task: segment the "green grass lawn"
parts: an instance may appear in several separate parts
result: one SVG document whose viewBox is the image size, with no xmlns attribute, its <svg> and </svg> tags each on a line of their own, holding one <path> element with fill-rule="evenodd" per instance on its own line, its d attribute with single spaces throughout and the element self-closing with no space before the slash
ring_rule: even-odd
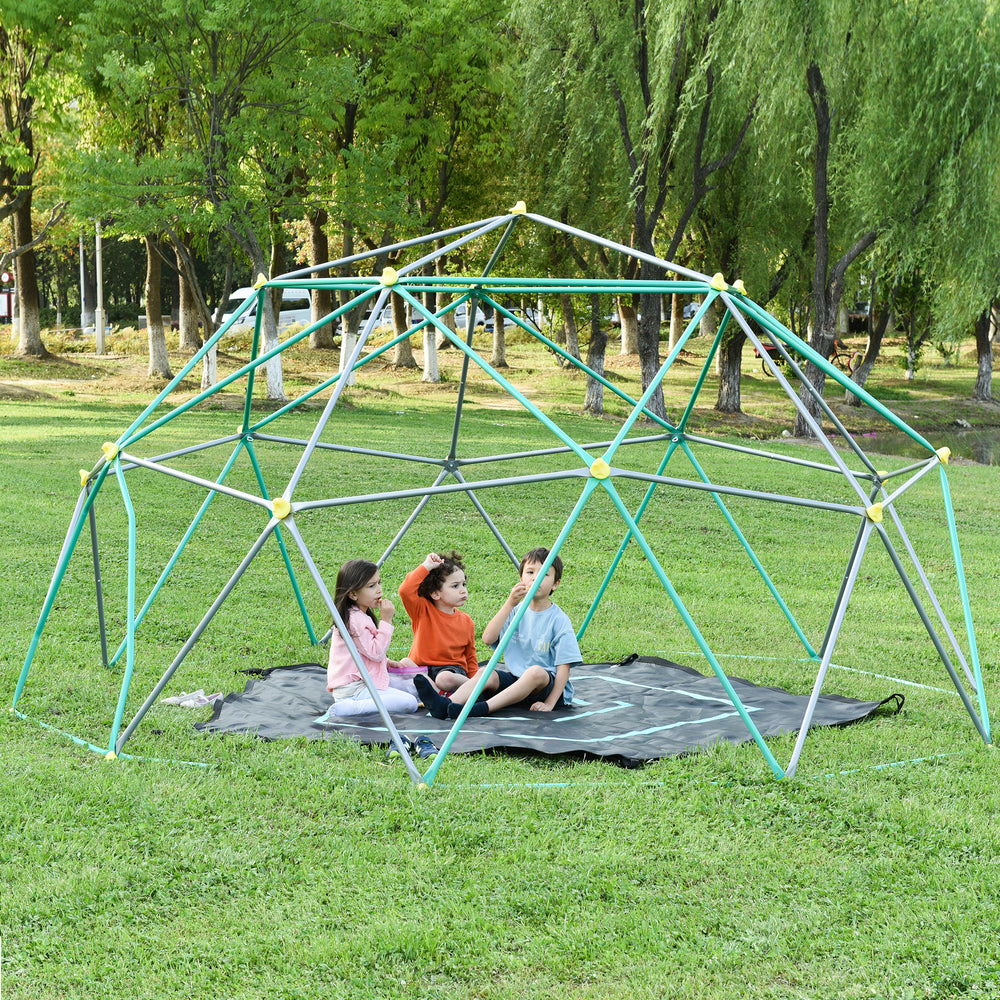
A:
<svg viewBox="0 0 1000 1000">
<path fill-rule="evenodd" d="M 122 673 L 101 667 L 88 542 L 71 561 L 18 708 L 37 722 L 0 715 L 3 863 L 1 986 L 10 998 L 497 998 L 993 998 L 1000 994 L 997 759 L 976 733 L 880 545 L 868 552 L 824 691 L 868 700 L 903 691 L 903 713 L 810 735 L 796 778 L 777 782 L 752 743 L 626 771 L 600 763 L 449 755 L 431 789 L 419 789 L 378 750 L 344 740 L 265 742 L 246 737 L 202 737 L 191 724 L 209 713 L 156 705 L 125 749 L 135 757 L 111 762 L 60 735 L 64 731 L 101 746 L 107 739 Z M 85 469 L 139 412 L 140 404 L 59 397 L 0 404 L 7 542 L 0 568 L 0 597 L 7 608 L 1 693 L 9 706 Z M 807 694 L 816 673 L 714 505 L 701 493 L 665 489 L 642 523 L 688 610 L 730 673 Z M 241 689 L 241 668 L 317 660 L 275 545 L 262 552 L 176 673 L 167 691 Z M 820 643 L 855 535 L 857 519 L 735 497 L 728 505 L 812 643 Z M 172 659 L 265 522 L 234 500 L 218 499 L 140 629 L 127 719 Z M 456 381 L 423 391 L 418 376 L 361 376 L 327 438 L 417 455 L 445 454 Z M 706 670 L 687 629 L 633 545 L 580 645 L 589 660 L 652 652 Z M 997 610 L 1000 540 L 994 468 L 958 464 L 948 472 L 988 694 L 995 699 L 1000 626 Z M 510 564 L 466 499 L 437 498 L 405 536 L 382 571 L 390 589 L 431 549 L 458 548 L 469 561 L 470 613 L 481 629 L 514 582 Z M 299 526 L 324 575 L 351 556 L 377 558 L 413 507 L 413 500 L 303 514 Z M 516 552 L 553 541 L 581 490 L 582 479 L 482 491 L 490 515 Z M 141 603 L 200 503 L 184 485 L 129 479 L 139 538 L 138 596 Z M 565 547 L 560 605 L 581 622 L 623 535 L 612 505 L 595 493 Z M 915 485 L 898 507 L 955 631 L 964 635 L 935 472 Z M 551 436 L 484 387 L 474 386 L 463 422 L 461 456 L 505 453 L 552 444 Z M 361 455 L 335 454 L 309 464 L 296 498 L 426 485 L 434 473 L 421 463 L 385 467 Z M 713 479 L 771 492 L 843 497 L 841 484 L 798 467 L 712 449 L 698 455 Z M 114 646 L 123 628 L 126 518 L 115 490 L 106 489 L 98 503 L 106 611 Z M 238 431 L 240 412 L 206 405 L 143 440 L 142 455 L 168 451 Z M 582 417 L 570 400 L 571 378 L 545 405 L 579 442 L 612 438 L 617 422 Z M 280 493 L 299 455 L 291 446 L 258 447 L 269 492 Z M 318 632 L 329 624 L 300 558 L 291 554 L 309 616 Z M 185 470 L 214 479 L 230 453 L 221 447 L 184 458 Z M 663 445 L 634 445 L 629 467 L 655 466 Z M 307 437 L 316 412 L 284 421 L 288 436 Z M 817 458 L 814 446 L 781 441 L 767 448 Z M 788 762 L 792 735 L 768 741 L 778 762 Z M 488 475 L 522 475 L 527 466 L 509 459 Z M 233 486 L 256 488 L 244 464 L 232 470 Z M 623 481 L 622 496 L 634 510 L 644 488 Z M 541 380 L 519 370 L 525 386 L 541 393 Z M 538 467 L 567 468 L 565 456 L 552 456 Z"/>
</svg>

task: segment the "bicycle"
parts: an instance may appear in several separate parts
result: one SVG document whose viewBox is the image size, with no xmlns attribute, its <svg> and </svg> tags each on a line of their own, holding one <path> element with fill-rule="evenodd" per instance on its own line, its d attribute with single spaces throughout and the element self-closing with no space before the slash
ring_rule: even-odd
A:
<svg viewBox="0 0 1000 1000">
<path fill-rule="evenodd" d="M 864 357 L 863 351 L 852 351 L 840 342 L 835 340 L 834 345 L 834 351 L 829 360 L 842 371 L 850 376 L 860 365 Z"/>
</svg>

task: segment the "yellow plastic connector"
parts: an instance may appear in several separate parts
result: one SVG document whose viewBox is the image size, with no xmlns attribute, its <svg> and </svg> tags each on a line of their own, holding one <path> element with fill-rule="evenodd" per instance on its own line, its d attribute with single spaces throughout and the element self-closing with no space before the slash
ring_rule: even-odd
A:
<svg viewBox="0 0 1000 1000">
<path fill-rule="evenodd" d="M 728 287 L 724 277 L 721 272 L 717 272 L 710 281 L 710 287 L 719 291 L 725 291 Z"/>
<path fill-rule="evenodd" d="M 519 200 L 516 204 L 509 209 L 510 214 L 527 214 L 526 204 L 523 200 Z"/>
<path fill-rule="evenodd" d="M 112 462 L 118 456 L 118 444 L 107 440 L 102 446 L 101 450 L 107 462 Z"/>
<path fill-rule="evenodd" d="M 881 503 L 876 503 L 866 509 L 866 514 L 869 520 L 875 523 L 881 523 L 883 520 L 883 508 Z"/>
<path fill-rule="evenodd" d="M 266 274 L 260 273 L 257 278 L 253 286 L 254 288 L 259 290 L 261 288 L 266 284 L 268 280 Z"/>
<path fill-rule="evenodd" d="M 289 500 L 283 497 L 279 497 L 274 500 L 271 505 L 274 516 L 280 519 L 284 519 L 291 511 L 291 505 Z"/>
<path fill-rule="evenodd" d="M 86 486 L 87 482 L 89 478 L 90 474 L 89 470 L 82 468 L 78 470 L 79 472 L 81 484 L 81 488 Z"/>
<path fill-rule="evenodd" d="M 951 454 L 951 450 L 947 447 L 943 447 L 935 451 L 942 464 L 949 464 Z"/>
<path fill-rule="evenodd" d="M 608 478 L 610 474 L 610 467 L 606 461 L 602 459 L 597 459 L 592 464 L 590 468 L 590 472 L 593 477 L 600 480 Z"/>
<path fill-rule="evenodd" d="M 399 276 L 397 271 L 391 267 L 385 267 L 379 280 L 382 285 L 388 287 L 393 285 L 398 282 Z"/>
<path fill-rule="evenodd" d="M 113 761 L 118 759 L 118 755 L 113 751 L 108 751 L 105 755 L 105 759 L 109 761 Z"/>
<path fill-rule="evenodd" d="M 738 279 L 734 284 L 733 287 L 738 293 L 745 296 L 747 294 L 746 287 L 742 279 Z"/>
</svg>

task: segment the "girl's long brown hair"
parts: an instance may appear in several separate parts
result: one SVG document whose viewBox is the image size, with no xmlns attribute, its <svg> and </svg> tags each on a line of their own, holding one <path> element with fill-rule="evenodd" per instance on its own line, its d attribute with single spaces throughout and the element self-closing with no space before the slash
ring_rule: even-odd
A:
<svg viewBox="0 0 1000 1000">
<path fill-rule="evenodd" d="M 359 590 L 373 578 L 380 570 L 375 563 L 365 560 L 355 559 L 344 563 L 338 572 L 335 588 L 334 602 L 338 612 L 346 626 L 348 618 L 350 607 L 355 606 L 349 595 L 353 591 Z M 368 608 L 367 614 L 378 625 L 378 619 L 373 610 Z"/>
</svg>

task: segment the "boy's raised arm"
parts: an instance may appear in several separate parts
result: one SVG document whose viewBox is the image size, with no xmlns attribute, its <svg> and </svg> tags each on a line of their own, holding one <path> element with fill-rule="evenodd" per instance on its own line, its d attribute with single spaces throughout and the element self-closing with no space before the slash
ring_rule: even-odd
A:
<svg viewBox="0 0 1000 1000">
<path fill-rule="evenodd" d="M 527 591 L 527 587 L 522 582 L 518 581 L 511 591 L 506 601 L 484 629 L 482 636 L 483 642 L 489 646 L 494 646 L 499 640 L 504 623 L 511 612 L 523 599 Z"/>
</svg>

